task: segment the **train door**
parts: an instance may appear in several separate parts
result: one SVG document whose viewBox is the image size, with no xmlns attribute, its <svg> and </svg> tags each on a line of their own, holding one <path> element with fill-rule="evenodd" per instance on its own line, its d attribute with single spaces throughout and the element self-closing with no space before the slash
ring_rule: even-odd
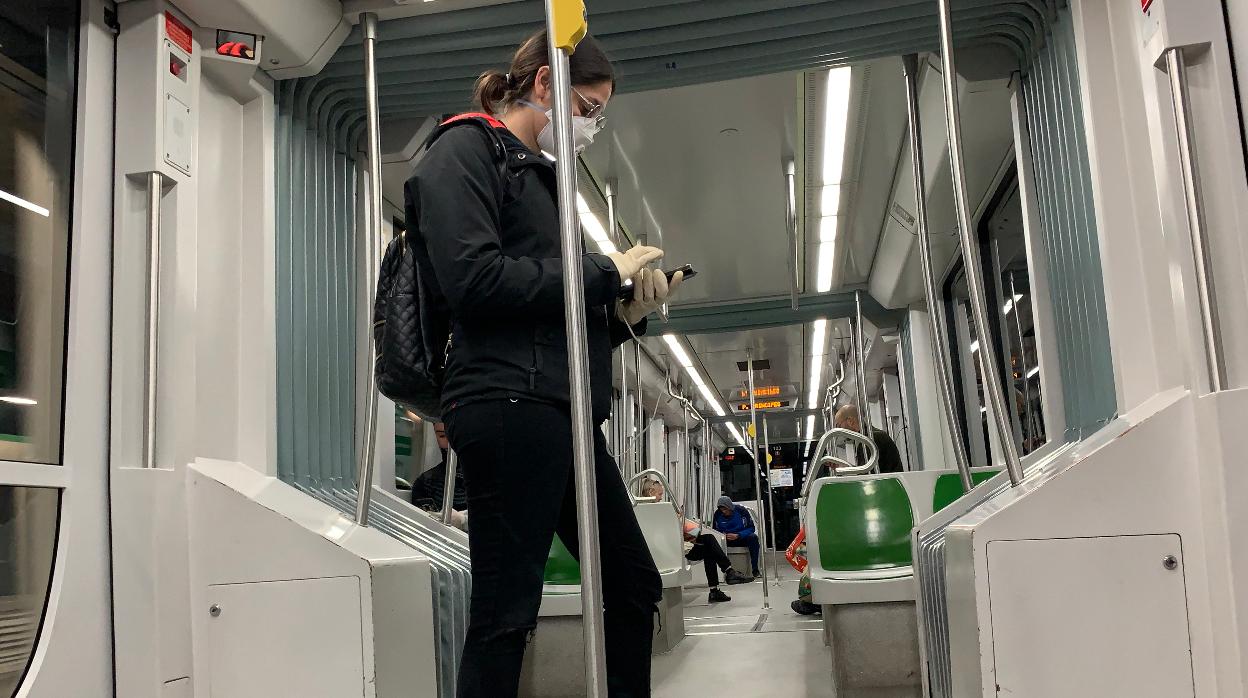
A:
<svg viewBox="0 0 1248 698">
<path fill-rule="evenodd" d="M 31 696 L 104 695 L 112 686 L 107 495 L 108 340 L 112 130 L 112 11 L 99 1 L 51 0 L 0 5 L 0 628 L 0 694 Z"/>
</svg>

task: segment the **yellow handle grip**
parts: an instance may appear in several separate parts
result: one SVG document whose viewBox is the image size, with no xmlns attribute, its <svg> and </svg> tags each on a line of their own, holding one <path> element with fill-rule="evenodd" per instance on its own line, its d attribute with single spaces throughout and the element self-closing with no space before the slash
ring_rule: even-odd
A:
<svg viewBox="0 0 1248 698">
<path fill-rule="evenodd" d="M 587 24 L 584 0 L 551 0 L 549 23 L 551 28 L 550 37 L 555 46 L 563 50 L 569 55 L 573 54 L 577 45 L 587 35 Z"/>
</svg>

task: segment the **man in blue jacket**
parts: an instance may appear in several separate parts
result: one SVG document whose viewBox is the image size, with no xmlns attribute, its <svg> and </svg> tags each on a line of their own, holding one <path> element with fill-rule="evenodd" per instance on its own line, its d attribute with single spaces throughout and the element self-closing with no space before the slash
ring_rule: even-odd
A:
<svg viewBox="0 0 1248 698">
<path fill-rule="evenodd" d="M 724 534 L 728 547 L 748 547 L 750 554 L 753 577 L 760 577 L 759 567 L 760 545 L 750 511 L 742 506 L 734 504 L 729 496 L 720 496 L 713 521 L 713 528 Z"/>
</svg>

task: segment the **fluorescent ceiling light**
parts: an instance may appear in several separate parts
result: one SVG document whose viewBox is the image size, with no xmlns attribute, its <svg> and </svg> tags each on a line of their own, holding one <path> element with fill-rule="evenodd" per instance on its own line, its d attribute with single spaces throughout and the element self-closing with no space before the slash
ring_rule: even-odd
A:
<svg viewBox="0 0 1248 698">
<path fill-rule="evenodd" d="M 825 184 L 841 183 L 847 130 L 848 112 L 851 82 L 851 68 L 846 67 L 829 70 L 827 83 L 824 142 L 823 179 Z"/>
<path fill-rule="evenodd" d="M 581 225 L 603 254 L 610 254 L 618 251 L 608 235 L 602 223 L 589 207 L 582 194 L 577 192 L 577 209 Z"/>
<path fill-rule="evenodd" d="M 814 436 L 815 422 L 816 418 L 815 415 L 808 415 L 806 422 L 806 440 L 813 442 Z M 809 454 L 809 446 L 808 448 L 808 456 Z"/>
<path fill-rule="evenodd" d="M 1029 379 L 1037 375 L 1040 371 L 1040 367 L 1037 366 L 1028 371 L 1025 378 Z"/>
<path fill-rule="evenodd" d="M 1015 303 L 1023 298 L 1023 294 L 1019 294 L 1014 296 L 1013 300 L 1008 300 L 1003 307 L 1003 314 L 1009 314 L 1013 310 Z"/>
<path fill-rule="evenodd" d="M 986 413 L 987 411 L 986 406 L 981 406 L 981 413 Z"/>
<path fill-rule="evenodd" d="M 0 397 L 0 401 L 12 404 L 28 406 L 33 405 L 38 405 L 37 401 L 29 398 L 19 397 L 12 397 L 6 396 L 4 397 Z"/>
<path fill-rule="evenodd" d="M 824 184 L 821 197 L 821 215 L 825 217 L 838 215 L 841 186 L 839 184 Z"/>
<path fill-rule="evenodd" d="M 744 447 L 746 445 L 745 440 L 742 434 L 739 430 L 736 424 L 730 423 L 727 426 L 735 438 L 738 444 Z"/>
<path fill-rule="evenodd" d="M 662 336 L 678 362 L 684 369 L 700 392 L 704 400 L 717 415 L 721 417 L 726 415 L 725 409 L 716 395 L 712 392 L 698 369 L 694 365 L 692 360 L 679 337 L 674 334 L 669 333 Z"/>
<path fill-rule="evenodd" d="M 833 273 L 833 262 L 835 255 L 834 243 L 829 242 L 819 244 L 817 268 L 817 276 L 816 283 L 817 291 L 821 293 L 825 293 L 831 290 Z"/>
<path fill-rule="evenodd" d="M 821 252 L 824 248 L 832 249 L 837 237 L 839 217 L 835 215 L 826 215 L 820 219 L 819 236 L 820 248 Z"/>
<path fill-rule="evenodd" d="M 665 334 L 664 339 L 670 348 L 681 366 L 687 369 L 693 366 L 692 361 L 682 345 L 678 337 L 673 334 Z"/>
<path fill-rule="evenodd" d="M 970 345 L 970 349 L 972 353 L 979 351 L 979 344 L 978 340 L 974 340 Z"/>
<path fill-rule="evenodd" d="M 826 337 L 827 323 L 826 318 L 820 318 L 813 323 L 812 334 L 810 381 L 808 391 L 808 409 L 814 409 L 818 407 L 819 390 L 821 381 L 821 374 L 824 361 L 824 350 Z"/>
<path fill-rule="evenodd" d="M 21 198 L 4 190 L 0 190 L 0 200 L 7 201 L 44 217 L 50 217 L 50 210 Z"/>
</svg>

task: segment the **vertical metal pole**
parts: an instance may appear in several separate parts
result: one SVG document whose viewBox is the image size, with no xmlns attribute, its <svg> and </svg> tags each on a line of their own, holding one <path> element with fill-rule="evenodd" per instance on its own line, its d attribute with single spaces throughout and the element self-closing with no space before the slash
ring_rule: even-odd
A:
<svg viewBox="0 0 1248 698">
<path fill-rule="evenodd" d="M 1024 414 L 1020 416 L 1026 426 L 1020 430 L 1020 436 L 1023 440 L 1024 447 L 1032 429 L 1032 407 L 1028 375 L 1029 369 L 1027 363 L 1023 331 L 1018 303 L 1015 280 L 1015 274 L 1012 270 L 1009 274 L 1009 285 L 1010 301 L 1018 342 L 1024 398 Z"/>
<path fill-rule="evenodd" d="M 952 364 L 948 354 L 949 340 L 940 296 L 937 290 L 933 265 L 926 201 L 925 177 L 920 116 L 918 109 L 917 76 L 918 64 L 917 55 L 911 54 L 903 57 L 903 73 L 905 80 L 913 179 L 915 187 L 915 202 L 921 265 L 931 333 L 932 350 L 936 373 L 937 392 L 950 433 L 955 460 L 964 491 L 970 491 L 973 486 L 970 460 L 963 432 L 959 428 L 952 381 Z"/>
<path fill-rule="evenodd" d="M 940 15 L 940 33 L 945 106 L 952 178 L 959 233 L 972 311 L 978 334 L 981 338 L 978 359 L 984 384 L 984 391 L 988 396 L 1000 438 L 1011 483 L 1015 486 L 1021 483 L 1024 476 L 1018 449 L 1010 425 L 1000 372 L 1000 363 L 997 348 L 988 333 L 990 326 L 980 250 L 975 235 L 967 190 L 960 126 L 961 122 L 953 44 L 950 0 L 938 0 Z"/>
<path fill-rule="evenodd" d="M 368 216 L 364 233 L 364 259 L 362 265 L 364 290 L 360 295 L 360 313 L 371 318 L 371 302 L 375 287 L 382 212 L 381 163 L 376 73 L 376 48 L 377 16 L 372 13 L 363 13 L 360 18 L 364 39 L 365 67 L 365 89 L 369 168 Z M 356 397 L 364 409 L 361 439 L 357 456 L 357 496 L 355 519 L 359 525 L 368 525 L 376 441 L 377 408 L 376 385 L 373 363 L 375 349 L 371 323 L 363 323 L 365 336 L 361 337 L 359 359 L 364 365 L 362 385 Z"/>
<path fill-rule="evenodd" d="M 156 468 L 158 372 L 159 320 L 160 250 L 160 218 L 163 177 L 160 172 L 149 172 L 147 180 L 148 214 L 147 224 L 148 232 L 147 248 L 148 260 L 146 319 L 146 345 L 144 361 L 144 427 L 142 450 L 142 467 L 150 469 Z"/>
<path fill-rule="evenodd" d="M 801 273 L 800 251 L 796 202 L 795 163 L 789 159 L 785 164 L 786 196 L 786 222 L 790 238 L 790 260 L 792 267 L 792 273 L 790 295 L 791 308 L 796 311 L 799 306 L 799 293 Z"/>
<path fill-rule="evenodd" d="M 587 696 L 606 696 L 605 652 L 594 459 L 591 419 L 584 283 L 581 264 L 582 242 L 576 209 L 577 178 L 571 116 L 569 55 L 552 42 L 549 48 L 549 62 L 552 74 L 552 112 L 556 149 L 556 162 L 566 329 L 569 361 L 570 400 L 581 576 L 582 615 L 584 632 L 584 654 Z M 557 36 L 554 0 L 545 0 L 549 36 Z"/>
<path fill-rule="evenodd" d="M 634 424 L 633 433 L 633 469 L 629 476 L 635 476 L 643 470 L 643 453 L 644 443 L 642 437 L 646 424 L 641 374 L 641 363 L 642 349 L 639 343 L 634 345 L 635 393 L 633 404 L 633 420 Z"/>
<path fill-rule="evenodd" d="M 757 420 L 754 375 L 754 367 L 752 355 L 752 349 L 747 349 L 747 371 L 748 375 L 747 396 L 750 407 L 750 419 L 749 442 L 755 463 L 753 467 L 756 496 L 757 515 L 760 520 L 756 525 L 760 546 L 760 556 L 766 552 L 767 541 L 760 476 L 760 465 L 758 457 Z M 760 558 L 763 584 L 764 609 L 769 609 L 768 581 L 767 566 Z"/>
<path fill-rule="evenodd" d="M 1222 391 L 1226 384 L 1227 376 L 1221 338 L 1221 332 L 1215 283 L 1212 270 L 1211 252 L 1208 245 L 1206 220 L 1195 135 L 1192 120 L 1185 59 L 1183 48 L 1177 47 L 1166 50 L 1166 58 L 1173 105 L 1189 229 L 1194 258 L 1198 300 L 1200 308 L 1210 390 L 1214 392 Z"/>
<path fill-rule="evenodd" d="M 451 525 L 452 521 L 452 513 L 454 501 L 455 485 L 457 474 L 458 458 L 454 449 L 448 449 L 447 462 L 445 473 L 444 489 L 441 513 L 441 519 L 444 524 Z"/>
<path fill-rule="evenodd" d="M 772 471 L 770 462 L 771 458 L 767 416 L 763 415 L 764 465 L 767 469 L 768 477 L 768 517 L 770 528 L 768 535 L 769 540 L 773 539 L 776 534 L 776 528 L 774 488 L 774 484 L 771 480 Z M 775 545 L 770 545 L 768 549 L 775 578 L 772 583 L 779 586 L 779 568 L 776 554 Z"/>
<path fill-rule="evenodd" d="M 857 357 L 857 373 L 860 432 L 869 439 L 873 439 L 872 428 L 869 412 L 868 394 L 866 382 L 866 376 L 863 320 L 861 306 L 861 291 L 855 291 L 855 331 L 853 340 Z"/>
</svg>

